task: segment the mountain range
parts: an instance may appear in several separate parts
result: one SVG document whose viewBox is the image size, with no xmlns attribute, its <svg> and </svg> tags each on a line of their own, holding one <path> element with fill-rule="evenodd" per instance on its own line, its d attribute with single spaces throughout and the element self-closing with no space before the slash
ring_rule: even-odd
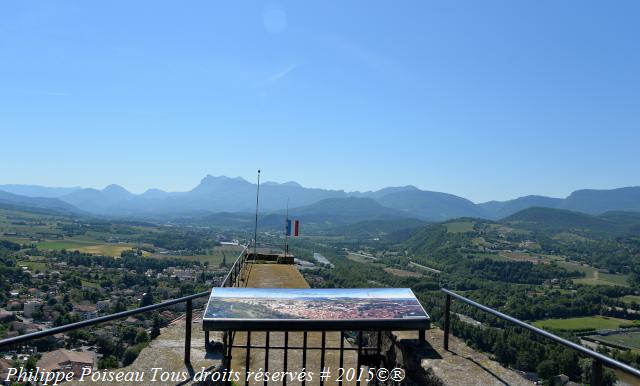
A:
<svg viewBox="0 0 640 386">
<path fill-rule="evenodd" d="M 473 217 L 495 220 L 505 218 L 524 209 L 535 207 L 563 209 L 593 215 L 614 211 L 640 212 L 640 187 L 629 187 L 607 190 L 578 190 L 563 198 L 530 195 L 506 201 L 491 201 L 477 204 L 465 198 L 445 193 L 421 190 L 413 186 L 389 187 L 375 191 L 361 192 L 350 192 L 304 187 L 295 182 L 278 183 L 267 182 L 260 185 L 260 211 L 265 214 L 282 215 L 288 203 L 291 215 L 314 222 L 331 222 L 336 224 L 370 220 L 413 218 L 424 221 L 435 222 L 461 217 Z M 217 177 L 208 175 L 194 188 L 185 192 L 168 192 L 157 189 L 150 189 L 141 194 L 135 194 L 118 185 L 110 185 L 101 190 L 90 188 L 62 188 L 33 185 L 0 185 L 0 206 L 26 207 L 41 210 L 49 208 L 55 212 L 78 213 L 114 217 L 158 218 L 210 217 L 214 214 L 224 212 L 227 217 L 243 218 L 255 211 L 256 185 L 241 178 Z"/>
</svg>

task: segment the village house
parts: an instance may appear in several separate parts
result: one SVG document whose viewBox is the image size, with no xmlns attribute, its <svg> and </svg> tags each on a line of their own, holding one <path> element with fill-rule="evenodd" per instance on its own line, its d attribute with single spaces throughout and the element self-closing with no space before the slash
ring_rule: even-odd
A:
<svg viewBox="0 0 640 386">
<path fill-rule="evenodd" d="M 28 318 L 32 318 L 33 314 L 39 311 L 42 304 L 39 300 L 30 300 L 32 301 L 27 301 L 24 305 L 23 315 Z"/>
<path fill-rule="evenodd" d="M 15 313 L 13 312 L 2 309 L 0 309 L 0 323 L 5 322 L 7 322 L 15 320 Z"/>
<path fill-rule="evenodd" d="M 96 306 L 92 305 L 78 304 L 74 304 L 73 307 L 73 311 L 79 314 L 79 315 L 82 320 L 91 319 L 97 317 L 97 310 Z"/>
<path fill-rule="evenodd" d="M 96 358 L 95 353 L 91 352 L 77 352 L 64 349 L 59 349 L 57 350 L 43 353 L 41 358 L 36 365 L 38 367 L 43 371 L 64 372 L 62 373 L 72 372 L 75 374 L 81 374 L 83 368 L 89 367 L 93 369 L 95 364 Z"/>
</svg>

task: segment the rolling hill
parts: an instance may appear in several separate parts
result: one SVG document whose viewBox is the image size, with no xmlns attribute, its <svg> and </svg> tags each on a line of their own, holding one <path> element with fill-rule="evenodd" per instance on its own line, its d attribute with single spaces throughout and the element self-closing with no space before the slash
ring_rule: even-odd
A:
<svg viewBox="0 0 640 386">
<path fill-rule="evenodd" d="M 0 208 L 22 210 L 32 212 L 51 214 L 83 214 L 77 208 L 67 203 L 56 198 L 40 197 L 30 197 L 18 195 L 2 191 L 0 191 Z"/>
<path fill-rule="evenodd" d="M 444 193 L 418 190 L 409 190 L 393 192 L 380 197 L 377 201 L 384 206 L 404 212 L 407 216 L 429 221 L 442 221 L 453 218 L 462 217 L 483 217 L 483 214 L 474 203 L 466 199 L 453 195 Z"/>
<path fill-rule="evenodd" d="M 543 233 L 552 233 L 570 232 L 591 237 L 635 235 L 640 234 L 640 213 L 630 212 L 608 212 L 599 216 L 595 216 L 563 209 L 534 207 L 525 209 L 501 221 L 503 223 L 515 227 Z"/>
</svg>

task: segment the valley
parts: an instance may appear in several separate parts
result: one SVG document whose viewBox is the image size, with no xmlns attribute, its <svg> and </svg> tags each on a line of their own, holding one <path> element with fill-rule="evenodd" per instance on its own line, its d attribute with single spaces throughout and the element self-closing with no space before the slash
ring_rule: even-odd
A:
<svg viewBox="0 0 640 386">
<path fill-rule="evenodd" d="M 439 288 L 446 287 L 503 312 L 578 342 L 583 342 L 635 366 L 640 363 L 636 328 L 640 328 L 640 234 L 635 229 L 640 213 L 608 213 L 598 217 L 552 208 L 528 208 L 499 221 L 467 217 L 432 223 L 394 218 L 339 221 L 302 223 L 303 236 L 291 239 L 291 249 L 306 280 L 314 287 L 411 287 L 437 324 L 441 324 L 443 300 Z M 28 329 L 39 329 L 80 318 L 86 310 L 97 315 L 140 305 L 152 298 L 156 301 L 214 286 L 251 236 L 251 227 L 215 220 L 176 221 L 128 220 L 27 209 L 0 209 L 0 238 L 4 271 L 0 309 L 14 313 Z M 522 371 L 541 373 L 571 373 L 572 378 L 580 380 L 580 356 L 528 335 L 454 302 L 453 332 L 470 346 L 491 356 L 503 365 Z M 65 341 L 65 346 L 94 345 L 102 364 L 126 365 L 152 338 L 152 323 L 167 323 L 157 314 L 138 321 L 126 320 L 119 328 L 135 328 L 147 338 L 132 339 L 120 349 L 106 346 L 104 342 L 85 335 Z M 262 214 L 259 238 L 263 251 L 278 251 L 283 243 L 282 231 L 270 223 L 272 214 Z M 35 317 L 26 317 L 21 307 L 35 299 L 41 304 Z M 0 326 L 0 337 L 12 336 L 20 331 L 11 323 Z M 53 277 L 60 278 L 55 286 L 47 284 Z M 553 362 L 551 371 L 543 367 Z M 134 327 L 139 322 L 147 327 Z M 510 342 L 508 348 L 500 342 Z"/>
</svg>

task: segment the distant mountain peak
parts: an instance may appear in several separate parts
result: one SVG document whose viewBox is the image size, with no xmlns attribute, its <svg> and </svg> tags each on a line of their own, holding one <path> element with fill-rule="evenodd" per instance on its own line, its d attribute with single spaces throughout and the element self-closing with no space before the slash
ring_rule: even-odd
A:
<svg viewBox="0 0 640 386">
<path fill-rule="evenodd" d="M 261 183 L 261 185 L 266 186 L 283 186 L 299 188 L 303 188 L 303 186 L 298 183 L 294 181 L 290 181 L 282 183 L 280 183 L 272 181 L 267 181 L 263 183 Z"/>
<path fill-rule="evenodd" d="M 123 192 L 130 193 L 130 192 L 120 185 L 116 184 L 111 184 L 107 186 L 101 191 L 106 192 Z"/>
<path fill-rule="evenodd" d="M 208 174 L 200 181 L 200 185 L 204 184 L 220 182 L 221 181 L 233 181 L 249 183 L 248 181 L 243 178 L 239 176 L 237 177 L 219 176 L 215 176 Z"/>
</svg>

